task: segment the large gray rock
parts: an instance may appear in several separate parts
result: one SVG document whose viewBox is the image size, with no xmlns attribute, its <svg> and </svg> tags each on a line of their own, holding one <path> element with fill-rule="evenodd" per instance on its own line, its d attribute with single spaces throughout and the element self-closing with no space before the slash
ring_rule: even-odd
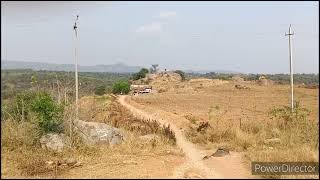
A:
<svg viewBox="0 0 320 180">
<path fill-rule="evenodd" d="M 70 141 L 68 137 L 63 134 L 49 133 L 50 134 L 43 135 L 40 139 L 40 143 L 42 148 L 52 150 L 58 152 L 62 152 L 63 148 L 68 147 L 70 145 Z"/>
<path fill-rule="evenodd" d="M 105 144 L 114 145 L 122 143 L 123 139 L 123 135 L 119 129 L 115 128 L 104 123 L 92 122 L 87 122 L 79 120 L 74 122 L 76 127 L 75 130 L 77 130 L 86 144 L 90 145 L 97 144 Z"/>
</svg>

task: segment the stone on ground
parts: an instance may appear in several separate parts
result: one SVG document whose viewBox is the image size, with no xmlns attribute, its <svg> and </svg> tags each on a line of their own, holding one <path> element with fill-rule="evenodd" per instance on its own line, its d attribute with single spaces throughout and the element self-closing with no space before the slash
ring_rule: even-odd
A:
<svg viewBox="0 0 320 180">
<path fill-rule="evenodd" d="M 64 148 L 70 145 L 70 141 L 68 137 L 63 134 L 51 133 L 47 133 L 49 134 L 43 135 L 40 139 L 40 143 L 42 148 L 58 152 L 62 152 L 63 148 Z"/>
<path fill-rule="evenodd" d="M 108 125 L 104 123 L 92 122 L 87 122 L 79 120 L 74 122 L 76 127 L 75 130 L 79 132 L 80 135 L 86 144 L 90 145 L 97 144 L 105 144 L 114 145 L 122 143 L 123 139 L 123 133 L 117 128 Z"/>
</svg>

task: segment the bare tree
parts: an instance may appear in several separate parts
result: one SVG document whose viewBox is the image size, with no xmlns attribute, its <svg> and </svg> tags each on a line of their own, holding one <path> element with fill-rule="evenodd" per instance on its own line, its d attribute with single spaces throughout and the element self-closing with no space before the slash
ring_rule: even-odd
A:
<svg viewBox="0 0 320 180">
<path fill-rule="evenodd" d="M 157 69 L 159 65 L 160 64 L 152 64 L 151 73 L 156 73 L 158 69 Z"/>
</svg>

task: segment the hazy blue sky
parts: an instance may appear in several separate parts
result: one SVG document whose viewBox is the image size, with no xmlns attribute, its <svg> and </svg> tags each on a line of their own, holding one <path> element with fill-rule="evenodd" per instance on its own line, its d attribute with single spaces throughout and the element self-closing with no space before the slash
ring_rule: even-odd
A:
<svg viewBox="0 0 320 180">
<path fill-rule="evenodd" d="M 121 62 L 131 65 L 148 66 L 157 62 L 163 68 L 174 69 L 213 70 L 233 70 L 248 73 L 285 73 L 289 72 L 288 47 L 288 39 L 285 35 L 291 22 L 295 34 L 293 38 L 293 51 L 294 71 L 298 73 L 309 72 L 319 72 L 319 2 L 314 2 L 5 2 L 1 1 L 1 60 L 10 60 L 33 61 L 70 64 L 74 62 L 74 37 L 73 24 L 76 14 L 80 13 L 79 24 L 79 64 L 84 65 L 111 64 Z"/>
</svg>

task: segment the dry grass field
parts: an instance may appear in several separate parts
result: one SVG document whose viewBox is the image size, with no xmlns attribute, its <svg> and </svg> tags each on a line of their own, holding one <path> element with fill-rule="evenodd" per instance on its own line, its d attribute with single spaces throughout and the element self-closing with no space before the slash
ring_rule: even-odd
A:
<svg viewBox="0 0 320 180">
<path fill-rule="evenodd" d="M 223 115 L 223 119 L 238 122 L 240 118 L 249 121 L 267 121 L 268 112 L 271 108 L 285 105 L 289 105 L 290 101 L 289 86 L 281 85 L 268 86 L 248 85 L 252 88 L 249 90 L 241 90 L 235 89 L 233 83 L 223 84 L 223 85 L 200 88 L 194 87 L 195 90 L 191 90 L 183 92 L 177 88 L 178 94 L 174 91 L 154 94 L 147 94 L 131 98 L 136 102 L 177 114 L 183 116 L 192 114 L 194 116 L 200 119 L 208 119 L 210 110 L 218 105 L 220 111 L 228 111 Z M 300 101 L 302 106 L 311 109 L 310 120 L 318 120 L 319 116 L 319 106 L 318 102 L 319 98 L 319 93 L 318 89 L 295 88 L 295 99 Z"/>
<path fill-rule="evenodd" d="M 294 116 L 289 116 L 286 110 L 275 108 L 281 108 L 290 103 L 289 86 L 283 85 L 260 86 L 252 82 L 241 82 L 249 89 L 237 89 L 234 82 L 204 79 L 192 79 L 194 80 L 180 82 L 160 81 L 157 88 L 168 88 L 154 93 L 127 96 L 126 100 L 132 107 L 142 111 L 147 115 L 151 115 L 159 121 L 164 120 L 173 125 L 171 129 L 151 118 L 147 119 L 135 116 L 122 103 L 112 96 L 88 96 L 80 99 L 80 119 L 87 121 L 104 122 L 122 130 L 126 135 L 126 139 L 123 144 L 111 147 L 107 146 L 88 146 L 75 139 L 75 148 L 65 150 L 59 154 L 42 149 L 38 143 L 39 136 L 34 125 L 28 122 L 20 123 L 8 120 L 1 122 L 1 144 L 2 178 L 145 178 L 196 177 L 204 177 L 208 176 L 207 172 L 196 172 L 204 167 L 214 170 L 224 178 L 245 177 L 250 177 L 249 171 L 250 161 L 319 161 L 319 119 L 319 93 L 318 89 L 295 88 L 295 98 L 301 103 Z M 219 159 L 211 159 L 202 161 L 201 168 L 197 169 L 197 160 L 221 146 L 229 148 L 232 152 L 232 156 Z M 55 162 L 65 158 L 74 158 L 81 162 L 81 166 L 72 168 L 53 168 L 46 165 L 49 160 Z M 138 137 L 148 134 L 157 134 L 161 140 L 145 144 Z M 274 144 L 266 143 L 266 139 L 279 139 L 280 142 Z M 272 110 L 276 113 L 282 112 L 281 118 L 271 114 Z M 177 138 L 182 139 L 183 151 L 180 143 L 177 147 Z M 65 112 L 70 118 L 72 109 Z M 195 167 L 188 167 L 190 162 L 195 163 Z M 306 176 L 297 176 L 301 178 L 315 178 Z M 304 114 L 307 112 L 303 108 L 309 109 L 309 114 Z M 189 156 L 197 158 L 190 161 Z M 65 123 L 68 123 L 68 117 L 65 117 Z M 242 164 L 247 166 L 244 170 Z"/>
<path fill-rule="evenodd" d="M 179 88 L 161 93 L 145 94 L 131 97 L 130 101 L 150 112 L 175 117 L 172 123 L 183 129 L 186 136 L 190 141 L 206 149 L 212 149 L 213 147 L 224 146 L 236 151 L 244 152 L 247 161 L 308 161 L 319 162 L 319 103 L 319 93 L 318 89 L 294 88 L 295 100 L 300 102 L 298 113 L 293 119 L 298 119 L 298 123 L 287 118 L 288 124 L 284 125 L 285 119 L 277 118 L 271 114 L 272 110 L 290 105 L 290 90 L 288 85 L 282 85 L 260 86 L 252 82 L 244 82 L 245 85 L 251 89 L 235 89 L 235 82 L 223 83 L 219 85 L 203 86 L 201 82 L 195 83 L 186 90 Z M 273 138 L 280 139 L 281 142 L 273 144 L 266 143 L 265 140 Z M 208 121 L 208 125 L 199 130 L 200 126 L 206 123 Z M 304 108 L 308 109 L 310 114 L 305 114 Z"/>
</svg>

